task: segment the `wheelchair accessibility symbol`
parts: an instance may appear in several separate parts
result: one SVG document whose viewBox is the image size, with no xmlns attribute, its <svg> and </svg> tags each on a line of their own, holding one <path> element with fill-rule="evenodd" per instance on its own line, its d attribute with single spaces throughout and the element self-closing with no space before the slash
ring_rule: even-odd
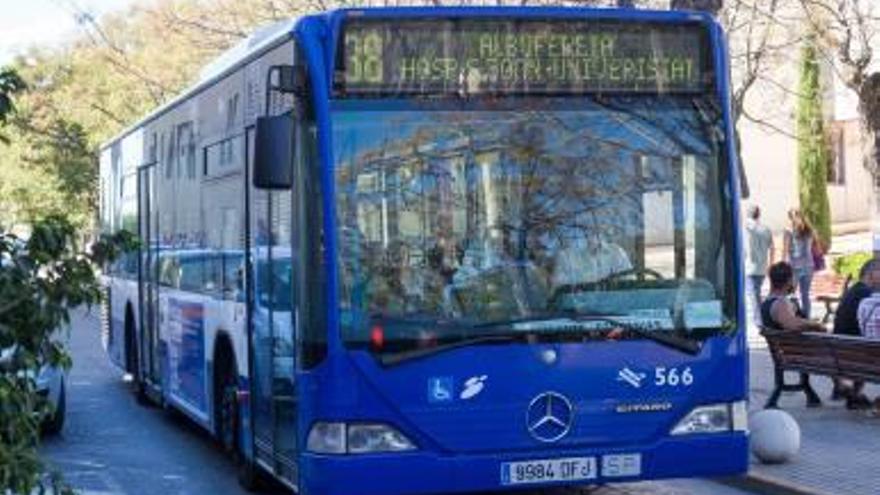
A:
<svg viewBox="0 0 880 495">
<path fill-rule="evenodd" d="M 433 377 L 428 380 L 428 401 L 431 403 L 447 402 L 453 400 L 453 379 L 450 377 Z"/>
</svg>

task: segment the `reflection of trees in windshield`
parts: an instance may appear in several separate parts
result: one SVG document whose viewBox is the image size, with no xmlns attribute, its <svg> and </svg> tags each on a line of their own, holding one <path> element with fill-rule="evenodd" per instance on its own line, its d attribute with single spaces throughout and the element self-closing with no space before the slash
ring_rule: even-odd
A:
<svg viewBox="0 0 880 495">
<path fill-rule="evenodd" d="M 723 272 L 718 268 L 722 242 L 717 153 L 701 107 L 685 98 L 620 98 L 601 103 L 584 100 L 542 101 L 539 108 L 511 110 L 339 111 L 335 119 L 334 136 L 337 151 L 337 182 L 343 307 L 389 314 L 418 313 L 483 317 L 506 311 L 518 314 L 545 310 L 550 296 L 562 286 L 595 283 L 624 270 L 643 274 L 646 268 L 673 279 L 704 279 L 723 292 Z M 498 266 L 529 267 L 515 272 L 518 279 L 498 275 Z M 497 294 L 498 284 L 510 288 L 506 298 Z"/>
</svg>

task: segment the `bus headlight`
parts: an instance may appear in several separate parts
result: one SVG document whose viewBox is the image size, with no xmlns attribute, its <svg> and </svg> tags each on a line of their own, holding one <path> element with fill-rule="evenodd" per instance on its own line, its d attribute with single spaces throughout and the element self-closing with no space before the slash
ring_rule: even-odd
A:
<svg viewBox="0 0 880 495">
<path fill-rule="evenodd" d="M 696 407 L 681 420 L 671 431 L 671 435 L 682 435 L 738 431 L 747 432 L 747 416 L 746 403 L 742 401 L 733 403 L 714 404 Z"/>
<path fill-rule="evenodd" d="M 398 452 L 403 451 L 412 450 L 416 447 L 404 435 L 397 430 L 387 425 L 381 424 L 353 424 L 348 426 L 348 452 L 353 454 L 379 452 Z"/>
<path fill-rule="evenodd" d="M 311 429 L 308 436 L 307 447 L 310 452 L 326 454 L 357 454 L 387 452 L 401 452 L 415 449 L 414 444 L 405 436 L 396 429 L 388 425 L 379 423 L 355 423 L 349 424 L 338 422 L 317 422 Z"/>
<path fill-rule="evenodd" d="M 307 449 L 312 452 L 326 454 L 342 454 L 346 453 L 345 423 L 332 423 L 320 422 L 314 424 L 309 433 L 307 441 Z"/>
</svg>

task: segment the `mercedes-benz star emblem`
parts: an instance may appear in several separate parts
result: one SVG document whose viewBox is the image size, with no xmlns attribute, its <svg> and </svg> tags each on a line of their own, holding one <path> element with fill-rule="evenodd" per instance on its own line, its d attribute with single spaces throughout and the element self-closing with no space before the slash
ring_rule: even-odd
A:
<svg viewBox="0 0 880 495">
<path fill-rule="evenodd" d="M 565 436 L 570 430 L 574 416 L 571 402 L 564 396 L 555 392 L 545 392 L 535 397 L 530 403 L 527 412 L 526 424 L 529 432 L 535 439 L 544 442 L 554 442 Z"/>
</svg>

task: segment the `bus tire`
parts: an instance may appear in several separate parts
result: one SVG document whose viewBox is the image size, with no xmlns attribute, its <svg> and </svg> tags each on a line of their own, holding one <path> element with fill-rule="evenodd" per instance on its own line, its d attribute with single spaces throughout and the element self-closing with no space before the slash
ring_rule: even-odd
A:
<svg viewBox="0 0 880 495">
<path fill-rule="evenodd" d="M 126 372 L 132 376 L 131 386 L 137 403 L 145 406 L 151 404 L 147 396 L 144 384 L 140 377 L 141 373 L 136 330 L 133 313 L 130 306 L 126 307 L 125 326 L 125 332 Z"/>
<path fill-rule="evenodd" d="M 234 358 L 231 354 L 231 350 L 224 340 L 220 340 L 214 352 L 214 369 L 213 384 L 215 437 L 225 452 L 230 453 L 236 449 L 235 435 L 238 430 L 239 415 L 235 395 L 237 391 L 237 380 L 235 374 L 235 367 Z"/>
<path fill-rule="evenodd" d="M 237 466 L 237 477 L 240 486 L 248 491 L 259 491 L 263 486 L 263 473 L 253 460 L 246 459 L 244 455 L 239 453 L 237 456 L 238 458 L 236 462 Z"/>
<path fill-rule="evenodd" d="M 214 394 L 215 435 L 223 450 L 230 455 L 236 465 L 239 484 L 248 491 L 256 491 L 262 487 L 262 472 L 253 460 L 246 458 L 239 444 L 242 432 L 242 423 L 238 397 L 238 382 L 236 361 L 230 344 L 226 338 L 219 341 L 215 351 Z"/>
</svg>

